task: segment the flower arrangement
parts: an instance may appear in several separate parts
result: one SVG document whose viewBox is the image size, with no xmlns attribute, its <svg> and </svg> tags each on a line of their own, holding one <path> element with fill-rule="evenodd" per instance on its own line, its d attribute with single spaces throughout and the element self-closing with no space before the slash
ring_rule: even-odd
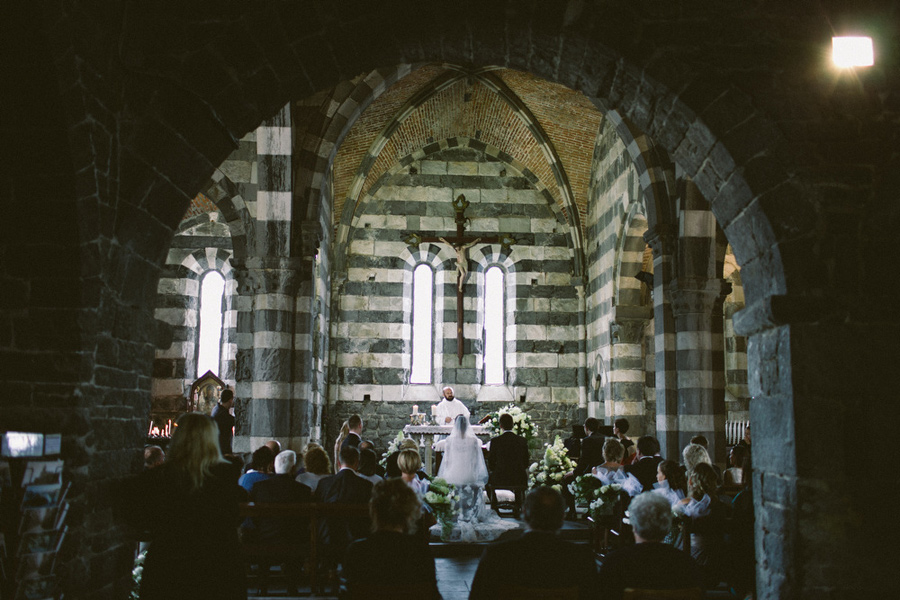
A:
<svg viewBox="0 0 900 600">
<path fill-rule="evenodd" d="M 424 502 L 428 505 L 441 527 L 441 540 L 448 540 L 455 522 L 457 512 L 456 505 L 460 495 L 456 492 L 455 487 L 442 478 L 435 478 L 430 481 L 429 487 L 423 498 Z"/>
<path fill-rule="evenodd" d="M 386 468 L 387 464 L 387 459 L 390 455 L 399 450 L 399 446 L 401 442 L 404 438 L 404 433 L 401 429 L 397 434 L 389 443 L 386 451 L 383 453 L 379 463 L 382 467 Z"/>
<path fill-rule="evenodd" d="M 492 436 L 500 435 L 502 431 L 499 424 L 500 415 L 506 413 L 513 417 L 514 424 L 512 431 L 516 434 L 524 437 L 529 441 L 536 436 L 538 430 L 537 426 L 533 423 L 531 416 L 513 403 L 508 404 L 508 405 L 496 412 L 491 414 L 490 420 L 490 424 Z"/>
<path fill-rule="evenodd" d="M 132 572 L 132 579 L 133 585 L 129 597 L 130 600 L 138 600 L 140 595 L 140 587 L 143 571 L 143 567 L 147 550 L 139 553 L 135 560 Z"/>
<path fill-rule="evenodd" d="M 568 451 L 564 446 L 560 437 L 556 436 L 554 443 L 544 445 L 545 450 L 541 460 L 532 464 L 529 468 L 529 487 L 544 485 L 550 486 L 561 492 L 563 479 L 566 473 L 574 469 L 576 464 L 568 457 Z"/>
<path fill-rule="evenodd" d="M 610 516 L 614 514 L 616 505 L 622 498 L 628 498 L 627 492 L 623 491 L 623 486 L 618 484 L 604 484 L 591 474 L 579 476 L 568 488 L 576 499 L 576 503 L 588 506 L 589 515 L 595 519 L 604 516 Z"/>
</svg>

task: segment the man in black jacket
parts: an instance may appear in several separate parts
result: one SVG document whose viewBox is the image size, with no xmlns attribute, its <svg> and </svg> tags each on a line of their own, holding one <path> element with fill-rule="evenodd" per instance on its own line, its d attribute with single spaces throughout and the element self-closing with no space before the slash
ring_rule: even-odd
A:
<svg viewBox="0 0 900 600">
<path fill-rule="evenodd" d="M 605 463 L 602 450 L 605 440 L 605 436 L 599 432 L 600 422 L 597 418 L 589 417 L 584 424 L 584 428 L 587 435 L 581 442 L 581 454 L 574 470 L 566 474 L 563 480 L 562 493 L 568 508 L 569 518 L 575 518 L 575 498 L 568 489 L 568 485 L 574 481 L 577 477 L 591 472 L 593 467 Z"/>
<path fill-rule="evenodd" d="M 660 449 L 660 445 L 657 439 L 652 436 L 643 436 L 638 439 L 636 457 L 633 463 L 624 467 L 625 472 L 633 474 L 641 483 L 643 487 L 643 491 L 652 491 L 653 485 L 657 480 L 657 469 L 659 464 L 664 459 L 659 455 Z"/>
<path fill-rule="evenodd" d="M 345 446 L 340 449 L 340 457 L 343 467 L 335 474 L 320 481 L 315 492 L 315 500 L 319 503 L 357 504 L 367 504 L 370 499 L 373 486 L 372 482 L 359 476 L 357 472 L 360 456 L 358 449 L 352 446 Z M 335 563 L 340 561 L 346 548 L 352 541 L 366 536 L 370 528 L 370 520 L 366 517 L 353 517 L 333 516 L 320 520 L 319 535 L 325 548 L 325 559 Z"/>
<path fill-rule="evenodd" d="M 489 481 L 489 490 L 492 506 L 496 509 L 496 499 L 494 491 L 497 487 L 503 489 L 512 486 L 527 486 L 527 471 L 529 458 L 527 440 L 523 437 L 513 433 L 514 421 L 512 416 L 507 413 L 501 413 L 499 422 L 502 434 L 491 439 L 488 459 Z M 520 495 L 516 496 L 516 506 L 518 507 Z M 518 517 L 518 508 L 513 515 Z"/>
</svg>

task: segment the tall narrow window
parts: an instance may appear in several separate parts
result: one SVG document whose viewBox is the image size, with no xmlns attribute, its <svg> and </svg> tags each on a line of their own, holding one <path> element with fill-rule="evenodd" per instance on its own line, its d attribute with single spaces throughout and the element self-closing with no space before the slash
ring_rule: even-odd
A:
<svg viewBox="0 0 900 600">
<path fill-rule="evenodd" d="M 222 309 L 225 281 L 222 275 L 216 271 L 210 271 L 201 279 L 200 294 L 200 310 L 197 373 L 198 377 L 211 370 L 215 375 L 219 375 L 221 342 L 223 323 L 223 314 Z"/>
<path fill-rule="evenodd" d="M 433 345 L 433 284 L 434 274 L 430 266 L 423 263 L 418 265 L 414 270 L 413 283 L 412 346 L 412 359 L 410 383 L 431 383 L 432 375 Z"/>
<path fill-rule="evenodd" d="M 504 272 L 500 267 L 492 266 L 485 273 L 484 314 L 485 331 L 484 362 L 484 372 L 485 384 L 504 384 L 504 330 L 505 314 L 504 291 Z"/>
</svg>

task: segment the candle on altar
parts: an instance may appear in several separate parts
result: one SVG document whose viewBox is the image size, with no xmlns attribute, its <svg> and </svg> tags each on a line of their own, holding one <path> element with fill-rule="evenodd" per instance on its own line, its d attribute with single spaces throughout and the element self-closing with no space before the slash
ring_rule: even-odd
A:
<svg viewBox="0 0 900 600">
<path fill-rule="evenodd" d="M 431 413 L 433 417 L 436 416 L 437 412 L 437 405 L 432 405 L 431 408 Z"/>
<path fill-rule="evenodd" d="M 419 414 L 418 407 L 417 403 L 412 406 L 412 414 L 415 415 Z"/>
<path fill-rule="evenodd" d="M 148 430 L 148 436 L 152 435 L 153 425 L 152 419 Z"/>
</svg>

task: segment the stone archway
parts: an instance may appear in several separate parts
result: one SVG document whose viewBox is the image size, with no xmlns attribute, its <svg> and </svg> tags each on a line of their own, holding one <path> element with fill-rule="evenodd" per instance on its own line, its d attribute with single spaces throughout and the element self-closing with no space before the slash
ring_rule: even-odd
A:
<svg viewBox="0 0 900 600">
<path fill-rule="evenodd" d="M 358 6 L 356 15 L 286 1 L 208 8 L 177 2 L 135 6 L 101 15 L 48 1 L 14 18 L 47 47 L 22 41 L 29 57 L 58 75 L 58 82 L 41 74 L 16 74 L 51 91 L 55 112 L 42 128 L 71 149 L 52 170 L 66 180 L 53 189 L 85 228 L 54 221 L 67 235 L 57 244 L 79 255 L 83 280 L 73 285 L 84 294 L 69 313 L 84 319 L 66 340 L 57 331 L 6 343 L 13 359 L 29 366 L 31 349 L 73 361 L 59 367 L 76 406 L 64 427 L 78 459 L 81 498 L 103 493 L 104 482 L 128 470 L 101 471 L 103 448 L 90 435 L 96 429 L 115 430 L 128 447 L 137 444 L 137 432 L 100 414 L 107 394 L 129 391 L 136 414 L 146 410 L 147 391 L 138 383 L 149 371 L 149 360 L 138 351 L 128 364 L 113 365 L 103 351 L 104 345 L 151 348 L 158 328 L 148 313 L 159 265 L 173 230 L 189 201 L 240 137 L 293 98 L 306 95 L 373 66 L 428 60 L 499 64 L 533 73 L 605 100 L 664 147 L 707 197 L 741 264 L 748 308 L 735 326 L 750 335 L 751 386 L 758 398 L 751 409 L 757 428 L 760 597 L 787 597 L 816 592 L 842 594 L 897 585 L 878 583 L 878 561 L 866 562 L 866 548 L 851 541 L 875 531 L 875 519 L 864 515 L 873 496 L 854 490 L 842 462 L 820 468 L 821 456 L 837 461 L 838 450 L 818 448 L 818 438 L 838 435 L 845 417 L 855 412 L 874 417 L 884 386 L 877 381 L 886 359 L 870 352 L 822 358 L 826 348 L 862 348 L 857 336 L 868 335 L 896 357 L 897 316 L 843 308 L 859 298 L 832 251 L 817 245 L 832 225 L 819 215 L 825 209 L 810 200 L 816 184 L 841 184 L 805 147 L 813 135 L 793 130 L 790 145 L 778 132 L 801 120 L 793 111 L 827 97 L 813 84 L 789 97 L 775 93 L 784 78 L 764 73 L 747 78 L 743 55 L 770 56 L 803 83 L 807 66 L 794 56 L 795 39 L 762 47 L 746 34 L 730 45 L 718 45 L 717 27 L 743 17 L 738 33 L 766 30 L 771 18 L 795 16 L 809 26 L 795 28 L 804 48 L 816 42 L 799 36 L 828 29 L 823 18 L 779 7 L 774 15 L 758 15 L 753 7 L 728 7 L 719 14 L 683 16 L 679 5 L 651 11 L 649 3 L 520 7 L 506 4 L 435 6 Z M 38 298 L 61 310 L 60 301 L 30 285 L 42 278 L 29 273 L 17 277 L 29 283 L 11 307 L 28 312 L 15 326 L 20 333 L 36 326 Z M 92 570 L 71 580 L 74 592 L 96 591 L 126 575 L 120 560 L 121 574 Z M 82 549 L 96 541 L 111 556 L 124 556 L 113 526 L 104 531 L 76 531 Z M 869 202 L 872 183 L 865 181 L 833 192 L 845 203 L 857 191 Z M 43 376 L 23 368 L 24 388 L 47 391 Z M 710 62 L 695 60 L 697 39 L 709 39 Z M 834 111 L 875 122 L 851 103 Z M 7 423 L 29 423 L 25 400 Z M 809 171 L 790 169 L 792 153 L 811 162 Z M 13 197 L 26 200 L 37 192 L 17 184 Z M 866 156 L 878 174 L 886 172 L 887 160 Z M 18 183 L 35 169 L 26 165 L 21 174 L 3 176 Z M 887 126 L 871 138 L 882 141 L 893 130 Z M 28 213 L 14 217 L 34 227 Z M 837 295 L 834 303 L 818 300 L 827 294 Z M 829 540 L 816 534 L 826 524 Z M 840 318 L 822 322 L 832 311 Z M 836 133 L 842 142 L 854 135 Z"/>
</svg>

